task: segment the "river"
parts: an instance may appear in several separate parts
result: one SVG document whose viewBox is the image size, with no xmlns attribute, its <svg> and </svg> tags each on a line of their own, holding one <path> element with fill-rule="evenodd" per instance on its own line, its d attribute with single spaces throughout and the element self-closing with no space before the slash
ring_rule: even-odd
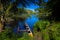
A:
<svg viewBox="0 0 60 40">
<path fill-rule="evenodd" d="M 34 15 L 30 15 L 30 17 L 26 18 L 26 20 L 22 22 L 20 21 L 19 20 L 18 26 L 20 29 L 21 30 L 25 30 L 24 25 L 24 23 L 27 23 L 29 26 L 32 32 L 33 30 L 34 27 L 33 27 L 35 23 L 39 20 L 37 16 L 33 14 Z M 14 31 L 15 33 L 17 30 L 17 28 L 15 28 Z"/>
</svg>

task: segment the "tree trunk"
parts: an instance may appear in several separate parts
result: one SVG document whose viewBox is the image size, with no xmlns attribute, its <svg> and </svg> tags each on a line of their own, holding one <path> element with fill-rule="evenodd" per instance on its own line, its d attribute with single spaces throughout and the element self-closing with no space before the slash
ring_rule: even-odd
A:
<svg viewBox="0 0 60 40">
<path fill-rule="evenodd" d="M 3 26 L 1 22 L 0 23 L 0 32 L 2 32 Z"/>
<path fill-rule="evenodd" d="M 4 31 L 3 30 L 4 25 L 4 21 L 3 16 L 1 16 L 0 21 L 0 32 Z"/>
</svg>

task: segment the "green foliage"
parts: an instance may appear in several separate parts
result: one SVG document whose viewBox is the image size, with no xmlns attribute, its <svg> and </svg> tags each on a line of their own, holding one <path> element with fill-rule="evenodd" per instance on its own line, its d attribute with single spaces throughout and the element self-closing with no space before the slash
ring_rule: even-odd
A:
<svg viewBox="0 0 60 40">
<path fill-rule="evenodd" d="M 33 40 L 33 38 L 32 38 L 27 34 L 29 33 L 23 32 L 22 34 L 20 33 L 14 33 L 11 28 L 7 27 L 4 31 L 0 33 L 0 40 Z"/>
<path fill-rule="evenodd" d="M 2 32 L 0 34 L 0 40 L 16 40 L 17 38 L 16 34 L 14 32 L 13 33 L 11 28 L 7 28 Z"/>
<path fill-rule="evenodd" d="M 23 37 L 16 39 L 19 40 L 32 40 L 34 39 L 29 36 L 27 35 L 29 34 L 24 32 Z"/>
<path fill-rule="evenodd" d="M 59 32 L 60 28 L 60 23 L 55 23 L 50 27 L 49 32 L 51 37 L 52 35 L 52 38 L 56 40 L 60 40 L 60 30 Z"/>
<path fill-rule="evenodd" d="M 41 20 L 43 21 L 38 21 L 34 26 L 34 31 L 35 33 L 39 31 L 37 31 L 38 27 L 40 30 L 39 32 L 42 33 L 43 40 L 60 40 L 60 30 L 59 32 L 60 28 L 60 23 L 56 22 L 58 23 L 55 22 L 51 24 L 50 23 L 49 21 L 45 21 Z M 40 35 L 40 34 L 39 33 L 39 35 Z"/>
<path fill-rule="evenodd" d="M 34 28 L 38 28 L 37 27 L 41 29 L 42 30 L 46 29 L 50 24 L 48 21 L 46 21 L 40 20 L 42 21 L 38 21 L 34 26 Z"/>
</svg>

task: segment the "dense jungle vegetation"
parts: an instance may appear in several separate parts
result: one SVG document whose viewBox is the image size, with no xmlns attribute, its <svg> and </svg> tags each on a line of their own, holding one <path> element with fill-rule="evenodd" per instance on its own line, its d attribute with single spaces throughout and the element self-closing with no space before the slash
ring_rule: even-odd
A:
<svg viewBox="0 0 60 40">
<path fill-rule="evenodd" d="M 60 10 L 60 0 L 48 0 L 48 2 L 46 2 L 45 0 L 38 0 L 36 1 L 36 0 L 30 0 L 28 1 L 28 0 L 14 0 L 13 2 L 12 0 L 0 0 L 0 40 L 60 40 L 60 14 L 59 13 L 60 13 L 59 9 Z M 23 35 L 22 34 L 16 33 L 13 32 L 13 28 L 15 28 L 15 26 L 17 26 L 18 23 L 20 20 L 25 20 L 27 17 L 30 17 L 30 15 L 34 14 L 35 15 L 39 18 L 39 21 L 38 21 L 34 24 L 34 29 L 32 30 L 33 31 L 33 37 L 30 37 L 29 35 L 27 35 L 28 33 L 24 32 Z M 36 8 L 33 12 L 32 10 L 28 10 L 26 9 L 27 6 L 30 6 L 30 3 L 32 3 L 39 6 L 39 8 Z M 19 8 L 17 6 L 20 4 L 20 6 L 23 6 L 21 8 Z M 8 25 L 9 25 L 9 28 Z M 31 4 L 32 5 L 32 4 Z M 22 35 L 22 36 L 21 35 Z"/>
</svg>

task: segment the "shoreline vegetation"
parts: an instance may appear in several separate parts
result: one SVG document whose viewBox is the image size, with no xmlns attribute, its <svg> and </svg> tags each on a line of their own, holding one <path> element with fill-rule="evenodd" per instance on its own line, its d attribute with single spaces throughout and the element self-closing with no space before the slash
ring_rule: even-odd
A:
<svg viewBox="0 0 60 40">
<path fill-rule="evenodd" d="M 46 3 L 46 0 L 28 0 L 30 1 L 26 0 L 0 0 L 0 40 L 60 40 L 60 10 L 59 12 L 60 8 L 60 0 L 48 0 Z M 36 5 L 40 7 L 34 9 L 34 11 L 30 10 L 29 7 L 31 6 L 35 7 L 32 5 Z M 27 29 L 23 31 L 29 31 L 27 32 L 18 32 L 21 31 L 20 28 L 25 29 L 23 28 Z M 24 25 L 24 21 L 25 22 L 29 25 L 28 26 Z M 16 28 L 15 30 L 13 29 Z M 28 6 L 28 10 L 27 8 Z M 32 7 L 31 9 L 33 9 Z M 28 29 L 30 30 L 27 30 Z"/>
</svg>

